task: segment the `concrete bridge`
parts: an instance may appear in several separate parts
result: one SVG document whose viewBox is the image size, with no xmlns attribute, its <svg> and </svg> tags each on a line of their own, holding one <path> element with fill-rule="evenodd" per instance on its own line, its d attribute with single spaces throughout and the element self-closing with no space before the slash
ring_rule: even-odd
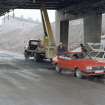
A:
<svg viewBox="0 0 105 105">
<path fill-rule="evenodd" d="M 67 45 L 68 43 L 68 37 L 69 21 L 72 20 L 80 18 L 83 18 L 84 22 L 84 42 L 100 42 L 101 36 L 101 31 L 102 17 L 102 13 L 104 13 L 105 11 L 105 0 L 0 0 L 0 15 L 3 15 L 7 12 L 12 9 L 40 9 L 42 4 L 44 4 L 45 5 L 47 9 L 52 9 L 56 10 L 56 35 L 58 36 L 59 40 L 63 42 Z"/>
</svg>

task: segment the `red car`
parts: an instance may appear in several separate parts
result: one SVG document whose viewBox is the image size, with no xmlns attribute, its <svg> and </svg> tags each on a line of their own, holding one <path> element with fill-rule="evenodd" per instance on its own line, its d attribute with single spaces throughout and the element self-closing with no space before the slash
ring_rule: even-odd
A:
<svg viewBox="0 0 105 105">
<path fill-rule="evenodd" d="M 90 56 L 85 56 L 80 52 L 66 52 L 64 55 L 56 57 L 53 59 L 53 63 L 57 66 L 55 67 L 57 72 L 61 73 L 63 69 L 64 70 L 72 70 L 77 78 L 82 78 L 84 76 L 104 76 L 105 74 L 105 62 L 99 61 L 93 59 L 92 60 Z"/>
</svg>

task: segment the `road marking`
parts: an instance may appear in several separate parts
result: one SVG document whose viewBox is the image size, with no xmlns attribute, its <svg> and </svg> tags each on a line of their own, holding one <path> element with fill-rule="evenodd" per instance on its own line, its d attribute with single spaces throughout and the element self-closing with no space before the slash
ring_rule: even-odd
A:
<svg viewBox="0 0 105 105">
<path fill-rule="evenodd" d="M 25 74 L 25 72 L 15 72 L 16 74 L 27 79 L 32 81 L 32 80 L 36 81 L 39 80 L 34 77 L 32 77 L 29 75 Z"/>
<path fill-rule="evenodd" d="M 7 80 L 13 84 L 15 86 L 17 86 L 15 87 L 23 90 L 28 89 L 24 86 L 14 78 L 4 73 L 1 75 L 0 76 L 0 77 Z"/>
<path fill-rule="evenodd" d="M 21 72 L 26 74 L 30 76 L 33 76 L 35 78 L 40 78 L 41 76 L 31 72 L 27 70 L 25 70 L 21 71 Z"/>
</svg>

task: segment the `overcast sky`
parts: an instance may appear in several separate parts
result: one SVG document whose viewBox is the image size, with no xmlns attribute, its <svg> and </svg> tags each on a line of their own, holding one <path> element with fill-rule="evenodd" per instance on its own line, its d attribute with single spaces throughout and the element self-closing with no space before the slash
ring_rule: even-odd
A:
<svg viewBox="0 0 105 105">
<path fill-rule="evenodd" d="M 37 20 L 41 21 L 41 17 L 40 10 L 30 9 L 18 9 L 14 10 L 14 12 L 16 17 L 21 17 L 22 16 L 27 19 L 28 18 L 32 18 L 33 20 Z M 55 11 L 53 10 L 48 10 L 48 14 L 51 22 L 54 22 L 55 20 Z M 13 14 L 13 12 L 10 12 L 9 15 L 12 16 Z M 4 16 L 0 17 L 3 18 L 3 17 Z M 8 15 L 8 14 L 7 13 L 7 15 Z"/>
<path fill-rule="evenodd" d="M 40 10 L 28 9 L 25 10 L 21 9 L 22 10 L 17 9 L 16 11 L 15 9 L 15 16 L 18 16 L 19 17 L 23 15 L 24 18 L 32 18 L 33 20 L 37 20 L 41 21 L 41 19 Z M 49 17 L 51 22 L 55 21 L 55 11 L 51 10 L 48 10 Z"/>
</svg>

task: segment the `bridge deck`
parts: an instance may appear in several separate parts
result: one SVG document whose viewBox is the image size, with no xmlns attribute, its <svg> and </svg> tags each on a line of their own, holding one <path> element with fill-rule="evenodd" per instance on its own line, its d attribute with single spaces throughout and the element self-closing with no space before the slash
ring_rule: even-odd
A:
<svg viewBox="0 0 105 105">
<path fill-rule="evenodd" d="M 80 13 L 78 14 L 82 13 L 84 14 L 92 10 L 93 11 L 100 12 L 98 13 L 103 12 L 105 11 L 105 0 L 4 0 L 0 0 L 0 14 L 2 15 L 6 12 L 8 12 L 8 10 L 13 9 L 39 9 L 41 6 L 41 2 L 43 1 L 45 4 L 48 10 L 49 9 L 61 9 L 66 7 L 70 7 L 69 10 L 69 12 Z"/>
</svg>

